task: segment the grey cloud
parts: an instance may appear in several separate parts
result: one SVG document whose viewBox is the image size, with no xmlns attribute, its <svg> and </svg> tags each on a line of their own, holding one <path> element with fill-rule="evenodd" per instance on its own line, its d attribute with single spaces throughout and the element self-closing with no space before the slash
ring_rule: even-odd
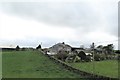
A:
<svg viewBox="0 0 120 80">
<path fill-rule="evenodd" d="M 12 15 L 16 15 L 22 17 L 26 17 L 31 18 L 38 21 L 53 25 L 56 25 L 67 26 L 75 29 L 77 34 L 80 35 L 82 34 L 86 35 L 93 31 L 97 30 L 101 30 L 101 28 L 104 28 L 106 32 L 107 33 L 112 35 L 117 36 L 118 32 L 117 20 L 117 8 L 115 7 L 111 7 L 111 5 L 107 6 L 103 7 L 102 12 L 97 12 L 99 9 L 96 11 L 94 7 L 97 7 L 92 5 L 92 7 L 88 2 L 74 3 L 56 3 L 38 2 L 31 2 L 33 3 L 27 2 L 18 2 L 20 3 L 14 2 L 9 2 L 7 3 L 1 3 L 0 6 L 3 11 L 7 13 Z M 57 40 L 51 39 L 50 39 L 52 41 L 48 41 L 49 44 L 45 44 L 43 45 L 48 46 L 50 44 L 52 44 L 58 41 Z M 102 26 L 104 25 L 103 22 L 107 23 L 106 26 Z M 102 19 L 101 16 L 103 16 L 105 20 Z M 73 43 L 75 42 L 70 42 Z M 105 9 L 103 8 L 107 8 Z M 36 40 L 38 40 L 37 38 Z M 48 40 L 47 38 L 46 40 Z M 31 42 L 30 40 L 29 42 Z"/>
<path fill-rule="evenodd" d="M 22 16 L 27 16 L 38 20 L 43 22 L 55 25 L 55 24 L 58 25 L 63 25 L 75 27 L 83 26 L 89 28 L 89 25 L 93 25 L 91 24 L 97 25 L 99 22 L 99 18 L 98 16 L 100 15 L 96 14 L 96 13 L 92 8 L 92 7 L 87 4 L 89 3 L 65 3 L 61 4 L 57 3 L 17 3 L 13 2 L 15 3 L 4 3 L 2 4 L 3 6 L 4 11 L 6 11 L 12 14 L 16 14 Z"/>
<path fill-rule="evenodd" d="M 36 20 L 49 24 L 56 25 L 68 26 L 74 28 L 78 28 L 80 27 L 83 31 L 88 32 L 90 32 L 94 30 L 98 29 L 103 26 L 101 25 L 103 24 L 102 22 L 103 20 L 101 18 L 102 15 L 104 16 L 106 20 L 104 21 L 108 22 L 108 24 L 105 28 L 107 33 L 115 35 L 117 35 L 117 17 L 117 9 L 116 9 L 113 7 L 109 7 L 105 9 L 103 9 L 103 13 L 107 14 L 106 15 L 102 14 L 101 14 L 95 10 L 93 6 L 86 2 L 76 3 L 44 3 L 37 2 L 39 3 L 33 2 L 34 3 L 26 2 L 20 2 L 22 3 L 12 2 L 14 3 L 10 2 L 12 3 L 2 3 L 2 6 L 3 10 L 9 13 L 20 16 L 25 17 L 29 17 Z M 113 8 L 112 10 L 108 8 Z"/>
<path fill-rule="evenodd" d="M 4 39 L 1 39 L 0 41 L 0 45 L 6 45 L 8 46 L 12 45 L 17 46 L 15 45 L 24 46 L 30 46 L 28 47 L 32 46 L 30 47 L 35 47 L 42 43 L 42 47 L 50 47 L 56 43 L 60 42 L 60 41 L 55 39 L 49 38 L 43 37 L 45 38 L 41 37 L 27 37 L 24 39 L 14 39 L 10 40 L 6 39 L 8 40 Z M 61 40 L 61 42 L 62 42 L 62 41 Z"/>
</svg>

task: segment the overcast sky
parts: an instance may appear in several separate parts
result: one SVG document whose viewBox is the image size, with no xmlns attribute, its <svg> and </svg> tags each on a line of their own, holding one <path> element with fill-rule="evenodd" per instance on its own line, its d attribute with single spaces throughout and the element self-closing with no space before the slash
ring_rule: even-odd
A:
<svg viewBox="0 0 120 80">
<path fill-rule="evenodd" d="M 88 47 L 94 41 L 96 45 L 103 44 L 101 45 L 106 45 L 110 43 L 112 43 L 116 46 L 114 47 L 117 48 L 117 44 L 118 34 L 118 1 L 116 0 L 84 0 L 58 1 L 59 2 L 51 0 L 53 1 L 48 0 L 50 1 L 34 2 L 1 2 L 0 5 L 0 46 L 13 46 L 17 45 L 24 46 L 28 46 L 35 47 L 42 42 L 42 47 L 49 47 L 59 42 L 64 42 L 73 46 L 79 47 L 81 45 L 85 45 L 85 47 Z"/>
</svg>

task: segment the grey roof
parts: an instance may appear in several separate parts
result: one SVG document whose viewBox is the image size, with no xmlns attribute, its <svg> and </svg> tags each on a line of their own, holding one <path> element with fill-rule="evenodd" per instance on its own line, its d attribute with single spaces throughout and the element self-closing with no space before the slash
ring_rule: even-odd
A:
<svg viewBox="0 0 120 80">
<path fill-rule="evenodd" d="M 56 44 L 49 48 L 51 51 L 56 52 L 60 50 L 60 49 L 64 49 L 69 48 L 71 49 L 71 46 L 67 44 L 59 43 Z"/>
</svg>

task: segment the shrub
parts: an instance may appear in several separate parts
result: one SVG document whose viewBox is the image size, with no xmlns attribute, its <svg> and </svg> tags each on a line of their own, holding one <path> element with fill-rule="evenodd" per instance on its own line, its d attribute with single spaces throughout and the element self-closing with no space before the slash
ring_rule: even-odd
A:
<svg viewBox="0 0 120 80">
<path fill-rule="evenodd" d="M 20 50 L 24 51 L 27 49 L 23 48 Z"/>
<path fill-rule="evenodd" d="M 100 54 L 100 60 L 105 60 L 106 59 L 106 55 L 104 54 Z"/>
<path fill-rule="evenodd" d="M 61 59 L 59 60 L 66 61 L 64 60 L 68 57 L 68 53 L 66 51 L 62 50 L 60 50 L 55 56 L 57 57 L 55 58 Z"/>
<path fill-rule="evenodd" d="M 91 56 L 86 56 L 86 57 L 85 61 L 90 62 L 91 60 Z"/>
<path fill-rule="evenodd" d="M 101 58 L 100 54 L 94 54 L 94 60 L 96 61 L 100 61 L 100 56 Z"/>
</svg>

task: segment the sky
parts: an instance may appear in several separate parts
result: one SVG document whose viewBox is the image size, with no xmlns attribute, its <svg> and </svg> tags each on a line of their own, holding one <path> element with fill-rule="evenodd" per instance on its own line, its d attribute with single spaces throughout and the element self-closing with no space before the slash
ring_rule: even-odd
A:
<svg viewBox="0 0 120 80">
<path fill-rule="evenodd" d="M 53 0 L 38 0 L 31 0 L 31 2 L 27 0 L 25 1 L 4 1 L 6 2 L 1 1 L 0 4 L 0 46 L 14 46 L 18 45 L 22 47 L 28 46 L 31 47 L 35 47 L 39 45 L 40 44 L 42 44 L 42 47 L 49 47 L 55 44 L 60 42 L 64 42 L 72 46 L 79 47 L 83 45 L 86 47 L 88 47 L 94 42 L 96 46 L 101 45 L 114 44 L 116 50 L 118 47 L 118 1 L 116 0 L 69 0 L 71 1 L 65 0 L 57 0 L 59 1 Z"/>
</svg>

